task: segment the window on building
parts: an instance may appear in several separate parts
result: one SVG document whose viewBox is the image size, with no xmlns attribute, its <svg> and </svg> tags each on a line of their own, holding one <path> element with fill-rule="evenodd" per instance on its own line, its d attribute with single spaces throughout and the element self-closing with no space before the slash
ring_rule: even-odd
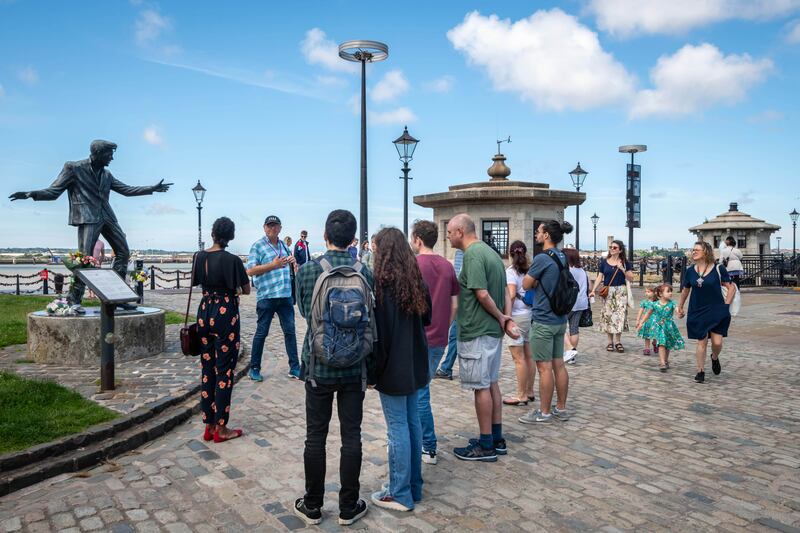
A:
<svg viewBox="0 0 800 533">
<path fill-rule="evenodd" d="M 504 258 L 508 256 L 509 234 L 509 224 L 508 220 L 484 220 L 482 223 L 482 240 L 498 252 Z"/>
<path fill-rule="evenodd" d="M 744 232 L 738 232 L 736 237 L 737 241 L 737 247 L 744 250 L 747 246 L 746 233 Z"/>
<path fill-rule="evenodd" d="M 722 239 L 720 235 L 714 235 L 713 238 L 713 245 L 714 249 L 718 249 L 720 246 Z"/>
</svg>

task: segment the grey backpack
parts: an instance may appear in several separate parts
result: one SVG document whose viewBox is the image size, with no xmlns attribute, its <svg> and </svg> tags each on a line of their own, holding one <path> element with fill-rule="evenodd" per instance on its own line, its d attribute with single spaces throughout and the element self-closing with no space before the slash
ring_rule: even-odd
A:
<svg viewBox="0 0 800 533">
<path fill-rule="evenodd" d="M 366 389 L 367 375 L 366 358 L 373 350 L 373 344 L 377 337 L 373 311 L 374 305 L 372 290 L 362 272 L 362 264 L 357 261 L 352 265 L 332 266 L 328 260 L 323 257 L 318 262 L 323 271 L 316 281 L 312 295 L 310 328 L 311 330 L 309 368 L 309 381 L 316 388 L 314 371 L 317 360 L 326 365 L 335 368 L 348 368 L 361 364 L 362 390 Z"/>
</svg>

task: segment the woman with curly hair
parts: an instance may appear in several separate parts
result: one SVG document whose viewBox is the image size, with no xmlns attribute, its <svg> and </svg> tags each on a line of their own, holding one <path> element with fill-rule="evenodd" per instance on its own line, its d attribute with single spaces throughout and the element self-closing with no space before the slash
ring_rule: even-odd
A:
<svg viewBox="0 0 800 533">
<path fill-rule="evenodd" d="M 389 445 L 389 482 L 370 499 L 379 507 L 409 512 L 422 497 L 422 434 L 418 410 L 418 391 L 430 381 L 427 343 L 425 329 L 431 319 L 431 299 L 415 257 L 402 232 L 395 228 L 384 228 L 375 237 L 376 249 L 374 263 L 374 273 L 376 300 L 375 318 L 378 334 L 375 380 L 387 426 Z"/>
<path fill-rule="evenodd" d="M 205 423 L 204 440 L 218 443 L 239 437 L 244 433 L 241 429 L 229 429 L 228 424 L 233 384 L 233 375 L 238 359 L 240 347 L 239 293 L 250 294 L 250 282 L 241 259 L 225 250 L 235 235 L 235 225 L 228 217 L 221 217 L 213 223 L 211 232 L 213 246 L 197 253 L 194 258 L 192 286 L 202 285 L 202 296 L 197 313 L 197 322 L 201 343 L 201 359 L 202 373 L 201 402 L 202 418 Z"/>
<path fill-rule="evenodd" d="M 533 362 L 529 336 L 531 325 L 531 307 L 524 302 L 525 291 L 522 286 L 523 280 L 530 267 L 530 263 L 527 255 L 527 248 L 523 241 L 516 240 L 510 245 L 509 252 L 512 264 L 506 268 L 506 278 L 507 288 L 510 298 L 505 314 L 511 316 L 513 321 L 520 330 L 520 337 L 509 341 L 508 345 L 515 365 L 517 380 L 516 395 L 503 399 L 503 404 L 515 406 L 526 406 L 529 402 L 535 400 L 534 391 L 535 366 Z"/>
</svg>

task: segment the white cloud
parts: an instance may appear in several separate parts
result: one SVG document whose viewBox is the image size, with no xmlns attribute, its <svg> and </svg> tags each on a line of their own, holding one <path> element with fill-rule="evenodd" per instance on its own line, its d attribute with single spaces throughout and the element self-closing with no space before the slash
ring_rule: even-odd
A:
<svg viewBox="0 0 800 533">
<path fill-rule="evenodd" d="M 623 38 L 644 33 L 677 34 L 699 27 L 727 20 L 737 19 L 746 20 L 764 20 L 787 15 L 800 9 L 800 0 L 589 0 L 588 11 L 596 16 L 598 28 Z"/>
<path fill-rule="evenodd" d="M 374 86 L 370 92 L 371 99 L 377 102 L 384 102 L 393 100 L 407 91 L 409 87 L 408 81 L 400 70 L 395 69 L 387 72 Z"/>
<path fill-rule="evenodd" d="M 800 18 L 789 23 L 788 27 L 788 31 L 785 38 L 787 43 L 794 44 L 800 44 Z"/>
<path fill-rule="evenodd" d="M 312 28 L 306 32 L 305 38 L 301 43 L 301 50 L 308 63 L 312 65 L 320 65 L 326 69 L 338 72 L 355 72 L 359 69 L 355 63 L 346 61 L 338 56 L 338 45 L 333 41 L 328 39 L 324 31 L 319 28 Z"/>
<path fill-rule="evenodd" d="M 485 69 L 495 89 L 517 93 L 524 100 L 533 102 L 538 108 L 561 111 L 567 109 L 582 110 L 623 101 L 634 93 L 635 79 L 613 56 L 602 49 L 596 33 L 584 26 L 574 17 L 558 9 L 538 11 L 529 17 L 512 23 L 509 19 L 500 19 L 495 15 L 485 17 L 476 12 L 468 13 L 463 22 L 448 32 L 447 36 L 456 50 L 463 52 L 471 63 Z"/>
<path fill-rule="evenodd" d="M 149 215 L 156 215 L 154 216 L 177 214 L 181 214 L 185 213 L 185 211 L 164 203 L 159 202 L 155 202 L 149 206 L 145 212 Z"/>
<path fill-rule="evenodd" d="M 135 23 L 135 34 L 136 42 L 141 46 L 149 46 L 159 39 L 164 32 L 172 29 L 172 24 L 170 19 L 162 15 L 156 9 L 147 9 L 139 12 L 139 17 Z"/>
<path fill-rule="evenodd" d="M 382 125 L 393 124 L 407 124 L 416 121 L 417 117 L 408 107 L 400 107 L 395 109 L 387 111 L 372 111 L 368 112 L 368 117 L 371 123 Z"/>
<path fill-rule="evenodd" d="M 21 81 L 26 84 L 32 86 L 37 84 L 39 80 L 39 76 L 37 71 L 31 66 L 26 66 L 18 71 L 17 75 L 20 80 Z"/>
<path fill-rule="evenodd" d="M 148 143 L 152 145 L 159 146 L 163 146 L 164 140 L 158 127 L 154 125 L 151 125 L 146 128 L 143 133 L 143 139 Z"/>
<path fill-rule="evenodd" d="M 455 83 L 455 78 L 450 75 L 445 75 L 436 79 L 423 83 L 423 89 L 429 92 L 446 93 L 451 90 Z"/>
<path fill-rule="evenodd" d="M 636 118 L 659 115 L 687 115 L 717 104 L 733 104 L 744 99 L 749 89 L 763 80 L 773 68 L 772 62 L 768 59 L 755 60 L 746 54 L 725 56 L 713 45 L 705 43 L 698 46 L 686 45 L 671 56 L 661 56 L 649 75 L 655 88 L 641 91 L 637 94 L 630 112 L 631 117 Z"/>
</svg>

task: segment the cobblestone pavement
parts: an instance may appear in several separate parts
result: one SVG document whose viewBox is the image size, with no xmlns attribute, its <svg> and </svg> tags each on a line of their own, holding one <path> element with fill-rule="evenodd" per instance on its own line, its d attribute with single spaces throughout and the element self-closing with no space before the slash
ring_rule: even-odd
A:
<svg viewBox="0 0 800 533">
<path fill-rule="evenodd" d="M 628 354 L 606 354 L 603 335 L 583 331 L 578 365 L 570 368 L 570 421 L 534 427 L 520 425 L 515 419 L 526 410 L 506 407 L 503 420 L 510 453 L 494 464 L 456 461 L 450 450 L 476 434 L 476 422 L 470 394 L 460 390 L 457 381 L 434 380 L 431 393 L 441 452 L 438 466 L 424 465 L 424 499 L 412 513 L 400 514 L 371 507 L 366 517 L 352 528 L 385 531 L 456 531 L 488 529 L 502 531 L 642 530 L 647 531 L 800 531 L 800 365 L 796 341 L 800 328 L 800 293 L 753 292 L 744 294 L 745 307 L 733 326 L 722 356 L 723 372 L 702 385 L 694 384 L 693 347 L 675 354 L 669 374 L 659 373 L 655 358 L 640 355 L 641 344 L 630 333 L 623 337 Z M 286 379 L 281 339 L 271 335 L 267 345 L 277 359 L 269 361 L 267 381 L 257 384 L 245 379 L 233 390 L 232 427 L 244 426 L 246 437 L 219 445 L 202 443 L 199 417 L 134 452 L 77 476 L 72 474 L 51 479 L 0 499 L 0 531 L 270 531 L 303 528 L 303 524 L 291 514 L 291 504 L 303 491 L 304 396 L 302 383 Z M 366 499 L 386 478 L 385 428 L 377 394 L 369 391 L 364 409 L 362 495 Z M 322 530 L 337 530 L 338 426 L 334 421 L 329 440 L 329 472 Z M 500 386 L 506 393 L 514 389 L 513 363 L 505 351 Z M 254 306 L 250 299 L 243 304 L 245 316 Z M 244 317 L 245 328 L 252 331 L 252 317 Z"/>
</svg>

